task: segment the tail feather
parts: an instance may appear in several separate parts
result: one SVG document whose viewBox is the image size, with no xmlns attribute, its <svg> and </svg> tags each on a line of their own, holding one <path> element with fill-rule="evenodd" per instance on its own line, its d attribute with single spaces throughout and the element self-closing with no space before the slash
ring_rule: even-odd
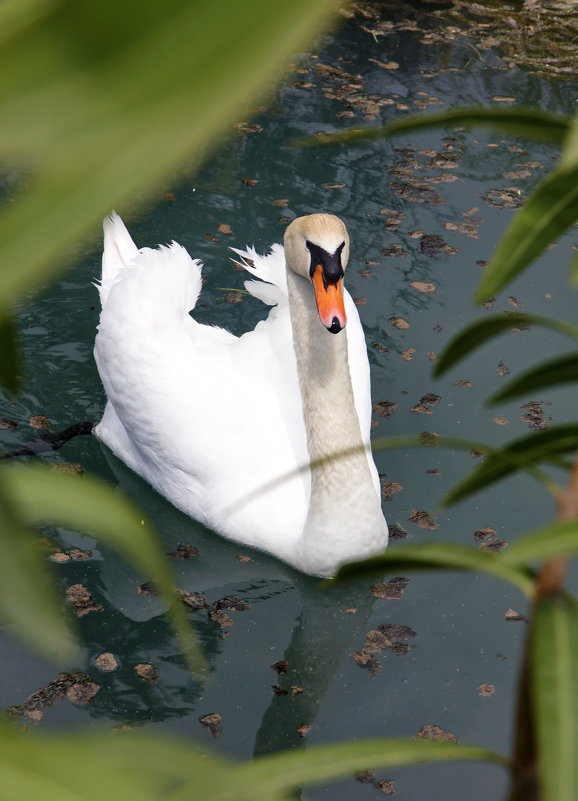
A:
<svg viewBox="0 0 578 801">
<path fill-rule="evenodd" d="M 103 309 L 107 305 L 111 289 L 120 282 L 124 283 L 123 295 L 133 295 L 136 289 L 135 279 L 139 286 L 138 294 L 143 298 L 149 298 L 158 305 L 166 301 L 172 308 L 181 309 L 186 313 L 194 308 L 201 290 L 201 262 L 192 259 L 186 250 L 176 242 L 155 249 L 137 248 L 122 220 L 116 213 L 112 212 L 103 222 L 104 240 L 101 281 L 96 282 Z M 253 246 L 242 250 L 231 248 L 240 258 L 239 262 L 256 280 L 244 282 L 248 292 L 268 305 L 282 305 L 287 299 L 287 285 L 284 252 L 282 245 L 274 244 L 267 255 L 258 254 Z"/>
<path fill-rule="evenodd" d="M 104 239 L 104 249 L 102 259 L 102 274 L 100 282 L 96 282 L 103 308 L 107 305 L 109 294 L 113 286 L 122 280 L 123 274 L 128 277 L 126 270 L 136 269 L 139 274 L 140 293 L 145 297 L 151 297 L 160 303 L 164 300 L 177 309 L 182 309 L 186 313 L 194 308 L 201 290 L 201 262 L 192 259 L 186 250 L 174 241 L 168 246 L 160 246 L 155 250 L 148 248 L 137 248 L 121 218 L 114 212 L 103 221 Z M 135 286 L 131 279 L 127 291 L 134 292 Z"/>
<path fill-rule="evenodd" d="M 94 283 L 99 292 L 102 308 L 106 305 L 110 289 L 114 285 L 123 269 L 133 264 L 139 252 L 120 216 L 113 211 L 103 222 L 104 244 L 102 259 L 102 272 L 100 281 Z"/>
<path fill-rule="evenodd" d="M 239 256 L 241 260 L 239 264 L 255 278 L 278 287 L 282 294 L 287 296 L 287 285 L 284 252 L 283 247 L 279 244 L 274 244 L 271 248 L 269 253 L 265 255 L 258 254 L 254 247 L 248 247 L 244 250 L 229 248 Z M 255 282 L 247 282 L 246 287 L 250 293 L 254 294 L 251 287 Z M 255 294 L 256 298 L 261 296 Z"/>
</svg>

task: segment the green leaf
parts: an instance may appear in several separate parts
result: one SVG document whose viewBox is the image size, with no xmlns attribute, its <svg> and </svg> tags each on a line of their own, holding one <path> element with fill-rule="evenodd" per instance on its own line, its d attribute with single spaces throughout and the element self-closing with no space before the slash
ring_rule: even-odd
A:
<svg viewBox="0 0 578 801">
<path fill-rule="evenodd" d="M 564 424 L 566 425 L 553 426 L 512 441 L 506 448 L 492 451 L 466 478 L 455 486 L 443 499 L 442 506 L 447 507 L 471 495 L 520 469 L 525 469 L 541 461 L 548 461 L 550 457 L 575 450 L 578 446 L 578 424 Z"/>
<path fill-rule="evenodd" d="M 502 389 L 489 398 L 486 404 L 491 405 L 517 397 L 521 395 L 554 386 L 578 381 L 578 353 L 573 353 L 543 363 L 527 371 L 516 379 L 510 382 Z"/>
<path fill-rule="evenodd" d="M 464 126 L 474 126 L 489 127 L 517 136 L 559 142 L 563 142 L 570 128 L 570 117 L 557 115 L 531 108 L 519 107 L 505 108 L 472 106 L 435 113 L 404 118 L 382 127 L 366 127 L 359 129 L 351 129 L 333 134 L 322 134 L 307 140 L 305 144 L 317 144 L 349 142 L 367 138 L 386 137 L 396 134 L 423 130 L 435 127 Z"/>
<path fill-rule="evenodd" d="M 130 199 L 148 197 L 175 169 L 198 164 L 228 125 L 247 115 L 247 105 L 281 75 L 285 62 L 314 37 L 335 9 L 335 0 L 294 0 L 290 3 L 273 4 L 267 0 L 237 3 L 226 0 L 171 0 L 169 4 L 148 0 L 126 0 L 122 4 L 106 0 L 53 0 L 42 5 L 26 0 L 18 17 L 18 3 L 10 2 L 7 13 L 11 34 L 0 52 L 0 158 L 26 165 L 26 181 L 12 203 L 4 205 L 0 219 L 0 296 L 13 299 L 60 271 L 81 236 L 96 234 L 103 216 Z"/>
<path fill-rule="evenodd" d="M 376 573 L 418 570 L 460 570 L 486 572 L 516 585 L 528 596 L 533 595 L 534 583 L 531 573 L 522 565 L 505 564 L 500 555 L 470 547 L 447 543 L 428 543 L 401 545 L 378 556 L 342 566 L 331 583 Z"/>
<path fill-rule="evenodd" d="M 578 112 L 573 118 L 564 141 L 560 161 L 560 166 L 566 168 L 574 166 L 578 164 Z"/>
<path fill-rule="evenodd" d="M 67 735 L 41 735 L 31 732 L 24 735 L 6 727 L 0 731 L 0 772 L 2 779 L 0 786 L 0 801 L 103 801 L 124 801 L 137 798 L 141 801 L 158 801 L 166 798 L 172 789 L 195 777 L 195 789 L 188 797 L 193 801 L 204 801 L 212 797 L 212 789 L 224 789 L 231 763 L 222 757 L 193 748 L 184 741 L 164 736 L 145 735 L 141 732 L 118 733 L 114 736 L 109 732 Z"/>
<path fill-rule="evenodd" d="M 175 597 L 174 588 L 166 557 L 151 525 L 142 518 L 142 514 L 124 498 L 104 483 L 92 477 L 60 474 L 42 466 L 20 466 L 0 467 L 0 480 L 20 516 L 30 525 L 46 522 L 54 523 L 93 534 L 101 541 L 119 553 L 152 581 L 169 606 L 169 613 L 185 654 L 195 669 L 202 669 L 204 661 L 193 635 L 183 607 Z"/>
<path fill-rule="evenodd" d="M 439 357 L 433 372 L 436 377 L 441 376 L 457 363 L 490 339 L 514 328 L 530 325 L 538 325 L 558 331 L 578 340 L 578 327 L 556 319 L 526 313 L 512 312 L 505 312 L 480 319 L 463 328 L 449 343 Z"/>
<path fill-rule="evenodd" d="M 371 447 L 373 451 L 390 450 L 412 448 L 446 448 L 456 450 L 470 451 L 473 449 L 485 453 L 488 451 L 489 446 L 476 440 L 467 440 L 462 438 L 448 437 L 426 432 L 417 436 L 409 435 L 405 435 L 377 438 L 371 441 Z M 343 451 L 344 455 L 351 451 Z M 338 454 L 336 458 L 340 458 Z"/>
<path fill-rule="evenodd" d="M 25 525 L 13 500 L 10 488 L 0 477 L 0 607 L 2 619 L 8 621 L 15 634 L 53 660 L 63 663 L 77 655 L 72 636 L 63 618 L 63 599 L 58 597 L 53 579 L 50 575 L 44 552 Z"/>
<path fill-rule="evenodd" d="M 238 767 L 229 774 L 230 788 L 224 793 L 211 793 L 211 801 L 267 801 L 285 797 L 288 789 L 335 780 L 352 775 L 356 771 L 366 769 L 369 765 L 373 768 L 388 768 L 412 764 L 442 762 L 450 760 L 485 760 L 505 767 L 508 761 L 497 754 L 485 749 L 461 745 L 414 740 L 397 740 L 376 739 L 363 741 L 353 741 L 313 747 L 305 751 L 291 751 L 259 757 Z M 192 781 L 186 786 L 168 797 L 165 801 L 187 801 L 193 797 L 196 782 Z"/>
<path fill-rule="evenodd" d="M 14 394 L 18 391 L 21 381 L 21 376 L 19 375 L 20 365 L 20 352 L 16 326 L 14 318 L 11 313 L 0 308 L 0 384 Z"/>
<path fill-rule="evenodd" d="M 35 732 L 23 734 L 3 726 L 0 730 L 0 801 L 102 801 L 125 801 L 136 798 L 142 801 L 251 801 L 272 801 L 287 797 L 287 792 L 295 787 L 339 779 L 370 766 L 376 768 L 457 760 L 482 760 L 506 767 L 508 763 L 504 757 L 486 749 L 462 745 L 413 740 L 394 740 L 378 739 L 334 744 L 314 747 L 305 752 L 289 751 L 265 756 L 246 763 L 233 762 L 209 751 L 192 747 L 185 741 L 160 735 L 146 735 L 141 732 L 62 735 L 40 735 Z"/>
<path fill-rule="evenodd" d="M 544 248 L 574 224 L 578 218 L 578 164 L 568 168 L 561 168 L 552 172 L 540 184 L 524 205 L 517 213 L 498 245 L 478 287 L 475 298 L 478 303 L 482 303 L 506 286 L 536 258 L 541 254 Z"/>
<path fill-rule="evenodd" d="M 578 796 L 578 671 L 578 613 L 575 600 L 561 596 L 554 598 L 540 598 L 536 603 L 532 628 L 531 653 L 532 688 L 538 745 L 538 767 L 543 801 L 574 801 Z"/>
<path fill-rule="evenodd" d="M 534 560 L 543 561 L 555 556 L 571 556 L 578 553 L 578 519 L 570 521 L 555 522 L 530 532 L 526 533 L 510 544 L 508 548 L 502 553 L 502 560 L 510 565 L 525 565 Z"/>
</svg>

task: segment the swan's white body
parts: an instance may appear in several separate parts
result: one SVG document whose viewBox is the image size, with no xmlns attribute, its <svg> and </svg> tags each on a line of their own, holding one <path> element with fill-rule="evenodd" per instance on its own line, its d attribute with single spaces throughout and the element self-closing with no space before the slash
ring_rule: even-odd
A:
<svg viewBox="0 0 578 801">
<path fill-rule="evenodd" d="M 103 308 L 94 353 L 108 399 L 104 415 L 94 432 L 114 453 L 180 509 L 231 540 L 269 552 L 302 571 L 319 575 L 332 575 L 340 564 L 381 552 L 387 545 L 387 527 L 381 511 L 379 480 L 369 447 L 371 405 L 369 368 L 364 337 L 356 307 L 348 293 L 344 293 L 347 328 L 333 335 L 319 321 L 310 280 L 286 267 L 283 247 L 274 244 L 268 256 L 259 256 L 252 248 L 241 254 L 245 269 L 259 280 L 244 283 L 250 293 L 272 307 L 267 319 L 239 338 L 220 328 L 197 323 L 188 313 L 195 306 L 201 287 L 201 265 L 176 243 L 155 250 L 136 247 L 120 218 L 114 215 L 104 223 L 105 238 L 102 281 L 99 288 Z M 328 454 L 347 450 L 344 458 L 327 459 Z"/>
</svg>

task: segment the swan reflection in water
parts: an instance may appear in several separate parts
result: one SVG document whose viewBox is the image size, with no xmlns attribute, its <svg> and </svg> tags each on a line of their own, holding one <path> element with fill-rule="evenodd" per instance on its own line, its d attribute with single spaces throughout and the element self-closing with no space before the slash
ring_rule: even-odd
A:
<svg viewBox="0 0 578 801">
<path fill-rule="evenodd" d="M 89 588 L 104 607 L 102 614 L 87 616 L 83 621 L 89 671 L 102 688 L 87 709 L 91 715 L 130 724 L 171 721 L 171 728 L 204 743 L 206 735 L 197 720 L 206 713 L 218 712 L 223 717 L 223 732 L 215 743 L 242 757 L 304 745 L 306 741 L 298 731 L 302 723 L 313 724 L 327 692 L 351 652 L 362 645 L 374 601 L 366 581 L 322 589 L 318 579 L 304 575 L 265 554 L 226 541 L 171 507 L 114 456 L 104 454 L 122 492 L 137 499 L 160 533 L 167 553 L 174 553 L 181 544 L 197 547 L 199 557 L 172 561 L 178 588 L 205 595 L 209 609 L 191 612 L 210 673 L 203 682 L 189 672 L 180 653 L 178 643 L 165 618 L 163 601 L 138 590 L 145 577 L 139 576 L 115 554 L 102 550 L 100 562 L 76 565 L 78 570 L 99 566 L 98 580 L 91 574 Z M 233 596 L 251 605 L 245 612 L 226 611 L 234 625 L 222 627 L 206 614 L 216 602 Z M 107 675 L 90 667 L 104 650 L 119 655 L 120 669 Z M 135 664 L 152 663 L 159 671 L 158 681 L 148 685 L 134 673 Z M 278 675 L 270 665 L 286 659 L 287 671 Z M 288 694 L 276 695 L 271 686 L 278 685 Z M 290 687 L 302 689 L 296 695 Z"/>
</svg>

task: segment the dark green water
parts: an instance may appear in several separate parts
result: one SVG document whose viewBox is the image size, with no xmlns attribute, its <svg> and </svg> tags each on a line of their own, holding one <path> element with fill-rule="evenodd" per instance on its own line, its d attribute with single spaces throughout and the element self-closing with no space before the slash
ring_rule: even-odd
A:
<svg viewBox="0 0 578 801">
<path fill-rule="evenodd" d="M 263 131 L 233 135 L 196 175 L 176 175 L 144 212 L 120 208 L 139 247 L 177 239 L 205 263 L 205 286 L 196 317 L 241 333 L 267 313 L 253 297 L 232 304 L 222 288 L 242 288 L 243 275 L 230 268 L 228 246 L 251 244 L 262 250 L 282 238 L 287 218 L 322 210 L 339 214 L 348 224 L 353 249 L 347 278 L 365 327 L 372 366 L 374 400 L 398 403 L 391 419 L 376 418 L 375 436 L 429 431 L 499 444 L 527 432 L 522 403 L 543 400 L 545 416 L 558 423 L 573 419 L 578 392 L 572 387 L 487 410 L 482 401 L 502 385 L 500 361 L 515 375 L 538 359 L 568 349 L 566 341 L 554 333 L 537 330 L 512 333 L 492 343 L 439 382 L 431 378 L 431 358 L 463 324 L 489 313 L 470 304 L 482 268 L 515 210 L 501 207 L 496 191 L 514 187 L 507 196 L 523 198 L 551 165 L 557 151 L 545 145 L 481 132 L 440 131 L 329 149 L 301 149 L 289 144 L 293 137 L 361 123 L 368 112 L 384 122 L 419 109 L 425 100 L 432 110 L 508 97 L 552 111 L 571 112 L 577 85 L 505 69 L 496 50 L 476 54 L 467 41 L 423 44 L 420 32 L 400 31 L 385 38 L 370 36 L 355 19 L 325 40 L 255 119 Z M 134 498 L 160 531 L 169 552 L 182 542 L 198 546 L 201 559 L 175 563 L 178 586 L 206 594 L 209 604 L 232 594 L 251 603 L 250 611 L 230 613 L 234 625 L 224 633 L 201 612 L 193 613 L 213 676 L 204 687 L 188 674 L 157 602 L 137 593 L 138 576 L 90 538 L 62 529 L 46 529 L 65 548 L 79 545 L 94 550 L 91 561 L 56 566 L 64 586 L 84 582 L 105 611 L 82 617 L 78 627 L 85 645 L 84 662 L 67 668 L 87 670 L 102 689 L 88 707 L 61 702 L 46 712 L 43 729 L 130 723 L 178 733 L 239 759 L 281 748 L 375 736 L 413 736 L 423 725 L 436 724 L 468 743 L 508 752 L 514 691 L 524 624 L 504 620 L 508 608 L 524 613 L 526 604 L 519 592 L 491 578 L 447 573 L 413 575 L 401 600 L 374 600 L 365 581 L 329 592 L 271 558 L 251 552 L 252 562 L 242 563 L 235 557 L 244 550 L 220 539 L 174 509 L 91 438 L 83 436 L 45 460 L 78 462 Z M 29 415 L 46 414 L 57 430 L 79 420 L 99 420 L 105 401 L 91 353 L 98 315 L 96 290 L 90 284 L 99 274 L 99 241 L 79 253 L 75 269 L 23 307 L 20 319 L 26 362 L 25 391 L 16 403 L 2 398 L 0 414 L 20 423 L 15 431 L 0 431 L 0 443 L 7 449 L 30 438 Z M 377 453 L 379 471 L 403 488 L 383 504 L 388 521 L 406 529 L 411 541 L 444 540 L 472 545 L 474 531 L 491 526 L 506 541 L 553 518 L 553 502 L 529 478 L 517 477 L 448 511 L 434 511 L 443 493 L 477 464 L 469 454 L 418 449 Z M 459 801 L 501 797 L 504 775 L 492 766 L 445 765 L 378 773 L 378 778 L 394 779 L 399 798 Z M 576 300 L 565 284 L 572 239 L 565 238 L 494 303 L 495 312 L 520 304 L 526 310 L 573 321 Z M 3 632 L 1 707 L 16 704 L 55 676 L 56 668 L 25 651 Z M 417 631 L 406 653 L 377 653 L 381 671 L 373 677 L 349 656 L 364 645 L 365 633 L 383 623 L 403 624 Z M 377 791 L 352 779 L 306 792 L 306 798 L 366 799 Z M 325 95 L 342 91 L 347 79 L 314 65 L 328 65 L 351 74 L 359 99 L 349 103 Z M 439 529 L 429 532 L 407 520 L 413 509 L 435 512 Z M 159 682 L 149 685 L 134 675 L 134 664 L 151 661 L 159 670 Z M 428 253 L 419 246 L 423 235 L 439 235 L 454 252 Z M 222 716 L 222 734 L 214 741 L 198 719 L 215 711 Z M 101 652 L 113 652 L 121 662 L 116 673 L 102 673 L 94 663 Z M 442 397 L 429 416 L 409 411 L 431 391 Z M 272 684 L 304 687 L 298 696 L 272 694 Z M 433 179 L 430 190 L 415 192 L 399 185 Z M 287 658 L 289 672 L 280 678 L 270 665 Z M 436 292 L 421 293 L 408 282 L 434 283 Z M 481 683 L 496 686 L 491 698 L 478 695 Z M 384 69 L 369 59 L 398 62 L 399 69 Z M 396 330 L 391 317 L 404 318 L 410 327 Z M 465 222 L 474 223 L 469 236 L 454 229 Z M 303 722 L 312 726 L 305 739 L 296 732 Z M 233 234 L 219 233 L 219 225 L 229 225 Z M 383 255 L 396 245 L 403 255 Z"/>
</svg>

